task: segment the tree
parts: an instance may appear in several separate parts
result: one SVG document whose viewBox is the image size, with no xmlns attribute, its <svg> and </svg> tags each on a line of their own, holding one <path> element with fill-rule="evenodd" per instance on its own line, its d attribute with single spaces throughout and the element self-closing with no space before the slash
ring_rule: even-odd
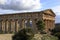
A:
<svg viewBox="0 0 60 40">
<path fill-rule="evenodd" d="M 45 27 L 45 25 L 43 21 L 44 20 L 39 20 L 36 24 L 39 31 L 43 31 Z"/>
</svg>

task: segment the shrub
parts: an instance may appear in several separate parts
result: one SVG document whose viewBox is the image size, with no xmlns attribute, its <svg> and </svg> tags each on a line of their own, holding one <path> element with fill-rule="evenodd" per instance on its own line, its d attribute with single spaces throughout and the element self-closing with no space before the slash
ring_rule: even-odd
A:
<svg viewBox="0 0 60 40">
<path fill-rule="evenodd" d="M 31 34 L 31 30 L 28 28 L 24 29 L 21 30 L 12 37 L 12 40 L 29 40 L 34 36 L 32 32 Z"/>
<path fill-rule="evenodd" d="M 0 34 L 3 34 L 3 31 L 1 29 Z"/>
<path fill-rule="evenodd" d="M 57 36 L 60 40 L 60 32 L 58 32 L 53 35 Z"/>
<path fill-rule="evenodd" d="M 45 34 L 35 34 L 33 38 L 30 40 L 58 40 L 58 38 L 54 36 Z"/>
<path fill-rule="evenodd" d="M 33 38 L 30 40 L 41 40 L 42 35 L 38 34 L 35 34 Z"/>
<path fill-rule="evenodd" d="M 58 40 L 58 38 L 54 36 L 50 35 L 44 34 L 42 38 L 42 40 Z"/>
</svg>

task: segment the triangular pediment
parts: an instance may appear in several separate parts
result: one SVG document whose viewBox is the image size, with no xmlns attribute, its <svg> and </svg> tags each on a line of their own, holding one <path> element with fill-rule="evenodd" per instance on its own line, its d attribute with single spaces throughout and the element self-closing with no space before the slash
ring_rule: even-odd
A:
<svg viewBox="0 0 60 40">
<path fill-rule="evenodd" d="M 45 10 L 43 12 L 47 14 L 49 14 L 55 16 L 56 16 L 54 12 L 50 9 Z"/>
</svg>

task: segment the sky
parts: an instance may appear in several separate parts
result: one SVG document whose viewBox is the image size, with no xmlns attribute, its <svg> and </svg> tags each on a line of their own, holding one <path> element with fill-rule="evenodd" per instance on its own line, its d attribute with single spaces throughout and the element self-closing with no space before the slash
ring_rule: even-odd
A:
<svg viewBox="0 0 60 40">
<path fill-rule="evenodd" d="M 24 12 L 29 11 L 41 11 L 47 9 L 52 9 L 56 15 L 56 21 L 54 22 L 59 23 L 60 23 L 60 0 L 0 0 L 0 14 L 7 14 L 12 13 L 21 12 L 26 11 Z"/>
</svg>

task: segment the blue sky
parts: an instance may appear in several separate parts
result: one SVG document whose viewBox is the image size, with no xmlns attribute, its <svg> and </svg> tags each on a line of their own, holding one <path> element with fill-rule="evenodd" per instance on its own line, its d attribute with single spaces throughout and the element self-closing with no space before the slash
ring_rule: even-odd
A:
<svg viewBox="0 0 60 40">
<path fill-rule="evenodd" d="M 56 21 L 54 22 L 59 23 L 60 23 L 60 0 L 41 0 L 42 6 L 41 10 L 42 9 L 51 9 L 55 12 L 56 16 Z"/>
<path fill-rule="evenodd" d="M 56 16 L 56 23 L 60 23 L 60 0 L 41 0 L 42 6 L 43 6 L 42 9 L 49 9 L 49 8 L 53 10 L 55 12 Z"/>
<path fill-rule="evenodd" d="M 28 11 L 32 11 L 41 10 L 39 11 L 47 9 L 52 9 L 56 15 L 56 23 L 60 23 L 60 0 L 0 0 L 0 14 L 5 14 L 17 12 L 25 11 L 30 10 Z"/>
<path fill-rule="evenodd" d="M 45 9 L 50 8 L 57 6 L 60 6 L 60 0 L 41 0 L 42 5 L 43 7 L 41 8 Z"/>
</svg>

